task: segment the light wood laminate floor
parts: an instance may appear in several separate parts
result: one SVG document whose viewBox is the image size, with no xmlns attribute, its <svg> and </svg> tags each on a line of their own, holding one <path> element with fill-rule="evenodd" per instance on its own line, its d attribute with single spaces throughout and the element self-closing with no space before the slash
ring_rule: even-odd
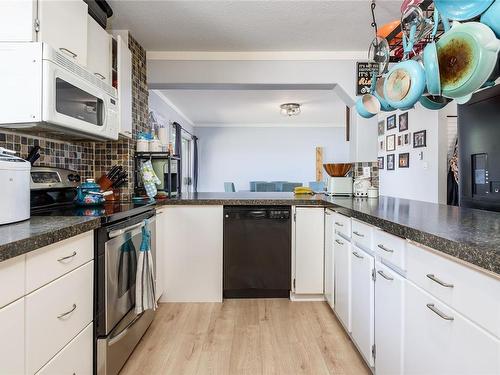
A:
<svg viewBox="0 0 500 375">
<path fill-rule="evenodd" d="M 350 374 L 354 375 L 370 373 L 345 332 L 327 304 L 323 302 L 291 302 L 285 299 L 255 299 L 253 300 L 227 300 L 222 303 L 177 303 L 161 304 L 153 323 L 122 370 L 121 374 L 166 374 L 170 375 L 197 374 L 238 375 L 281 374 L 285 375 L 298 374 Z"/>
</svg>

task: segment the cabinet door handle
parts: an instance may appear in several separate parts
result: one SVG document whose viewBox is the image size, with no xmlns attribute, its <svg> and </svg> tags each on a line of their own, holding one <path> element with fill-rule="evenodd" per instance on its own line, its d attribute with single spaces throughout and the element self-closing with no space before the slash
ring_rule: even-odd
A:
<svg viewBox="0 0 500 375">
<path fill-rule="evenodd" d="M 451 288 L 455 287 L 454 286 L 453 284 L 450 284 L 443 281 L 439 279 L 433 274 L 427 274 L 426 276 L 433 281 L 444 287 Z"/>
<path fill-rule="evenodd" d="M 341 227 L 345 226 L 343 224 L 339 222 L 335 222 L 335 226 L 336 225 L 340 227 Z"/>
<path fill-rule="evenodd" d="M 58 319 L 61 319 L 70 314 L 74 311 L 76 310 L 77 306 L 76 304 L 73 304 L 72 308 L 68 311 L 57 316 Z"/>
<path fill-rule="evenodd" d="M 62 262 L 66 260 L 70 259 L 76 256 L 77 254 L 77 253 L 75 250 L 72 254 L 64 257 L 62 257 L 56 260 L 59 262 Z"/>
<path fill-rule="evenodd" d="M 65 53 L 70 55 L 74 58 L 76 58 L 78 55 L 72 51 L 66 48 L 62 47 L 58 49 L 60 49 L 60 51 L 65 52 Z"/>
<path fill-rule="evenodd" d="M 377 246 L 381 249 L 387 252 L 392 253 L 394 252 L 394 250 L 386 248 L 383 244 L 378 244 Z"/>
<path fill-rule="evenodd" d="M 359 237 L 364 237 L 364 235 L 356 231 L 353 231 L 353 235 L 354 234 Z"/>
<path fill-rule="evenodd" d="M 337 239 L 336 238 L 335 242 L 340 245 L 344 245 L 344 243 Z"/>
<path fill-rule="evenodd" d="M 427 304 L 426 306 L 432 311 L 440 317 L 445 320 L 452 321 L 454 320 L 454 317 L 446 315 L 438 309 L 436 308 L 434 304 Z"/>
<path fill-rule="evenodd" d="M 393 281 L 395 279 L 387 275 L 381 270 L 380 270 L 376 272 L 385 279 L 389 281 Z"/>
<path fill-rule="evenodd" d="M 95 72 L 94 75 L 95 75 L 102 80 L 104 80 L 107 78 L 101 74 L 97 72 Z"/>
<path fill-rule="evenodd" d="M 364 259 L 365 258 L 356 252 L 354 251 L 351 253 L 356 257 L 360 259 Z"/>
</svg>

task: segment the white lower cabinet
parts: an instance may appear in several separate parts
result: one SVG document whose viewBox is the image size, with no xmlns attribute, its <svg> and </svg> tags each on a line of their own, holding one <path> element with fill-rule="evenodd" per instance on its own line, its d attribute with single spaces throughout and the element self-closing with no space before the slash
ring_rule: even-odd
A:
<svg viewBox="0 0 500 375">
<path fill-rule="evenodd" d="M 321 207 L 297 207 L 295 210 L 295 227 L 294 252 L 295 256 L 294 279 L 294 292 L 297 294 L 317 294 L 322 295 L 324 292 L 324 209 Z"/>
<path fill-rule="evenodd" d="M 159 300 L 163 293 L 166 287 L 165 284 L 165 252 L 167 251 L 168 241 L 165 235 L 163 235 L 163 229 L 159 229 L 161 230 L 157 230 L 156 237 L 156 259 L 155 278 L 156 280 L 155 289 L 157 301 Z M 156 228 L 165 228 L 166 226 L 165 219 L 166 221 L 164 210 L 156 210 Z"/>
<path fill-rule="evenodd" d="M 375 303 L 375 346 L 376 350 L 375 365 L 377 375 L 394 375 L 403 373 L 403 358 L 404 348 L 403 344 L 404 326 L 404 296 L 406 280 L 401 276 L 384 265 L 380 262 L 376 262 Z"/>
<path fill-rule="evenodd" d="M 351 262 L 351 247 L 350 242 L 346 240 L 337 234 L 336 233 L 334 243 L 334 251 L 335 265 L 334 269 L 335 281 L 335 289 L 334 293 L 335 297 L 335 307 L 334 309 L 339 319 L 347 331 L 351 333 L 351 278 L 350 274 Z"/>
<path fill-rule="evenodd" d="M 37 375 L 68 374 L 91 375 L 93 370 L 92 354 L 93 350 L 93 325 L 90 324 L 81 332 L 65 347 L 38 372 Z"/>
<path fill-rule="evenodd" d="M 324 269 L 325 275 L 325 286 L 324 284 L 325 292 L 325 297 L 328 303 L 333 310 L 334 306 L 334 240 L 334 212 L 327 209 L 325 212 L 325 257 L 324 261 L 325 263 Z"/>
<path fill-rule="evenodd" d="M 0 309 L 0 374 L 5 374 L 16 375 L 25 373 L 25 353 L 24 346 L 25 342 L 24 327 L 24 297 Z"/>
<path fill-rule="evenodd" d="M 170 246 L 164 248 L 163 260 L 164 264 L 164 291 L 161 302 L 222 302 L 223 288 L 223 206 L 187 206 L 168 206 L 163 209 L 164 220 L 157 223 L 157 236 L 164 236 Z"/>
<path fill-rule="evenodd" d="M 26 296 L 26 315 L 25 319 L 26 339 L 26 369 L 29 374 L 35 373 L 92 321 L 93 315 L 93 260 L 77 269 L 65 275 L 49 284 Z"/>
<path fill-rule="evenodd" d="M 404 350 L 405 354 L 404 363 L 404 374 L 411 374 L 442 375 L 475 374 L 500 374 L 500 341 L 447 305 L 441 302 L 422 289 L 410 282 L 406 282 Z"/>
<path fill-rule="evenodd" d="M 351 327 L 352 337 L 363 357 L 370 366 L 373 366 L 373 359 L 372 350 L 374 343 L 374 282 L 373 278 L 374 266 L 374 257 L 355 246 L 351 246 Z"/>
</svg>

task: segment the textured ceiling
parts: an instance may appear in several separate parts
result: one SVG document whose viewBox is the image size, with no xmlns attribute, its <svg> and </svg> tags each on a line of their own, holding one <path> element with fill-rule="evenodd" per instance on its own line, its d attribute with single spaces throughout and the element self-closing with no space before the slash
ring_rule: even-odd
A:
<svg viewBox="0 0 500 375">
<path fill-rule="evenodd" d="M 350 51 L 359 51 L 366 50 L 372 38 L 370 0 L 344 1 L 339 0 L 321 1 L 194 1 L 108 0 L 114 11 L 109 28 L 116 29 L 128 29 L 147 51 Z M 378 0 L 376 11 L 379 24 L 399 18 L 400 1 Z"/>
</svg>

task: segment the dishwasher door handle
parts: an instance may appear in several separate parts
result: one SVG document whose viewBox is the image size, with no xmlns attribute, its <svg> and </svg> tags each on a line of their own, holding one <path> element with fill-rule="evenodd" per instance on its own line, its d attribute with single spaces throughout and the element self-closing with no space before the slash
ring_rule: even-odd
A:
<svg viewBox="0 0 500 375">
<path fill-rule="evenodd" d="M 266 211 L 259 211 L 255 210 L 257 211 L 252 211 L 248 212 L 248 216 L 252 218 L 266 218 Z"/>
</svg>

